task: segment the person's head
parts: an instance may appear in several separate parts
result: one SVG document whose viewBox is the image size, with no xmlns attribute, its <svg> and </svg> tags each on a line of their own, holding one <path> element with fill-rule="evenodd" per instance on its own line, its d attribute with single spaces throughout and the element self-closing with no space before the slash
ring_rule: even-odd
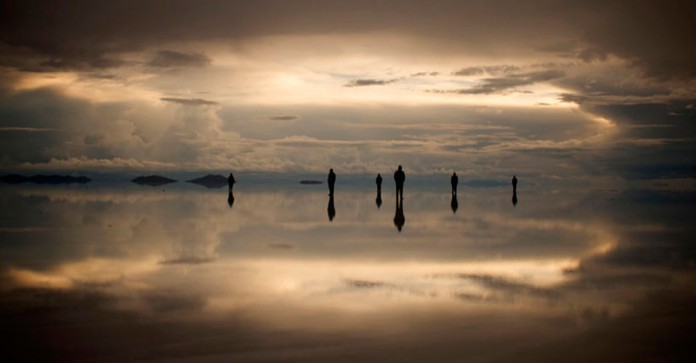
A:
<svg viewBox="0 0 696 363">
<path fill-rule="evenodd" d="M 402 165 L 398 165 L 398 170 L 402 170 Z"/>
<path fill-rule="evenodd" d="M 334 171 L 331 167 L 330 172 L 331 173 L 335 172 Z"/>
<path fill-rule="evenodd" d="M 456 172 L 452 172 L 454 173 L 452 174 L 456 176 Z"/>
</svg>

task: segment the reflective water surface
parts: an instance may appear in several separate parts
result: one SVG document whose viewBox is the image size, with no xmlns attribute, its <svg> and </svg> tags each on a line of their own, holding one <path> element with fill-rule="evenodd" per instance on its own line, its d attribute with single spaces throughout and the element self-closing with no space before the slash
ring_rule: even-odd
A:
<svg viewBox="0 0 696 363">
<path fill-rule="evenodd" d="M 397 202 L 392 189 L 385 188 L 379 196 L 372 190 L 338 188 L 334 198 L 328 197 L 324 186 L 266 186 L 254 188 L 204 189 L 192 185 L 169 189 L 133 186 L 93 187 L 3 186 L 0 190 L 0 308 L 6 360 L 95 361 L 153 360 L 158 361 L 572 361 L 679 361 L 695 353 L 690 345 L 696 320 L 695 256 L 693 212 L 696 200 L 693 191 L 518 190 L 515 196 L 508 188 L 461 188 L 454 198 L 446 184 L 442 190 L 406 188 L 403 202 Z"/>
</svg>

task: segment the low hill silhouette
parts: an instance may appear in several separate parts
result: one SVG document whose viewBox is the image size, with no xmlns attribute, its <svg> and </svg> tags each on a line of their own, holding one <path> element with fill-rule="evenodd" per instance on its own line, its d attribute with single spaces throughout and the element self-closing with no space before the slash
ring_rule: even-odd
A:
<svg viewBox="0 0 696 363">
<path fill-rule="evenodd" d="M 210 188 L 221 188 L 228 185 L 228 178 L 222 175 L 218 175 L 208 174 L 208 175 L 190 180 L 187 180 L 187 182 L 196 184 Z"/>
<path fill-rule="evenodd" d="M 29 183 L 44 184 L 64 184 L 77 183 L 84 184 L 92 181 L 92 179 L 82 176 L 75 177 L 67 175 L 41 175 L 27 176 L 16 174 L 1 176 L 0 180 L 6 183 L 13 184 Z"/>
<path fill-rule="evenodd" d="M 157 175 L 152 175 L 148 176 L 140 176 L 131 180 L 134 183 L 142 185 L 154 186 L 158 186 L 171 183 L 177 182 L 177 180 L 172 179 Z"/>
<path fill-rule="evenodd" d="M 319 180 L 301 180 L 300 183 L 303 184 L 310 184 L 308 185 L 317 184 L 323 184 L 323 182 Z"/>
</svg>

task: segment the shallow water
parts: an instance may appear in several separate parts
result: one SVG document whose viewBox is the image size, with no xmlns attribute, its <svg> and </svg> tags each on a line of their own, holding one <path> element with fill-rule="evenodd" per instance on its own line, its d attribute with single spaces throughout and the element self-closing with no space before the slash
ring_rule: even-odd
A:
<svg viewBox="0 0 696 363">
<path fill-rule="evenodd" d="M 235 188 L 232 206 L 226 189 L 207 189 L 192 185 L 153 188 L 130 185 L 93 186 L 3 186 L 0 190 L 0 265 L 3 276 L 0 288 L 0 307 L 8 359 L 115 361 L 144 359 L 162 361 L 494 361 L 681 360 L 694 354 L 690 345 L 696 314 L 694 225 L 691 217 L 696 200 L 694 192 L 631 190 L 627 191 L 520 189 L 515 206 L 509 188 L 460 188 L 455 213 L 449 189 L 406 188 L 401 217 L 392 189 L 385 187 L 380 208 L 373 189 L 358 187 L 337 190 L 332 210 L 325 186 L 270 185 Z"/>
</svg>

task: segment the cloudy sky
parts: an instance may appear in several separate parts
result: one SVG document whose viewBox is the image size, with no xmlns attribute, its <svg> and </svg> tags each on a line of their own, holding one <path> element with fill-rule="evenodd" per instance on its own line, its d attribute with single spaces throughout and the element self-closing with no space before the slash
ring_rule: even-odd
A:
<svg viewBox="0 0 696 363">
<path fill-rule="evenodd" d="M 685 1 L 636 1 L 627 7 L 623 1 L 372 1 L 3 1 L 0 10 L 0 166 L 1 170 L 104 171 L 142 170 L 324 172 L 331 166 L 341 173 L 390 172 L 400 162 L 412 173 L 427 174 L 457 171 L 466 177 L 496 178 L 514 173 L 537 178 L 593 178 L 613 181 L 692 178 L 696 173 L 696 46 L 696 3 Z"/>
</svg>

